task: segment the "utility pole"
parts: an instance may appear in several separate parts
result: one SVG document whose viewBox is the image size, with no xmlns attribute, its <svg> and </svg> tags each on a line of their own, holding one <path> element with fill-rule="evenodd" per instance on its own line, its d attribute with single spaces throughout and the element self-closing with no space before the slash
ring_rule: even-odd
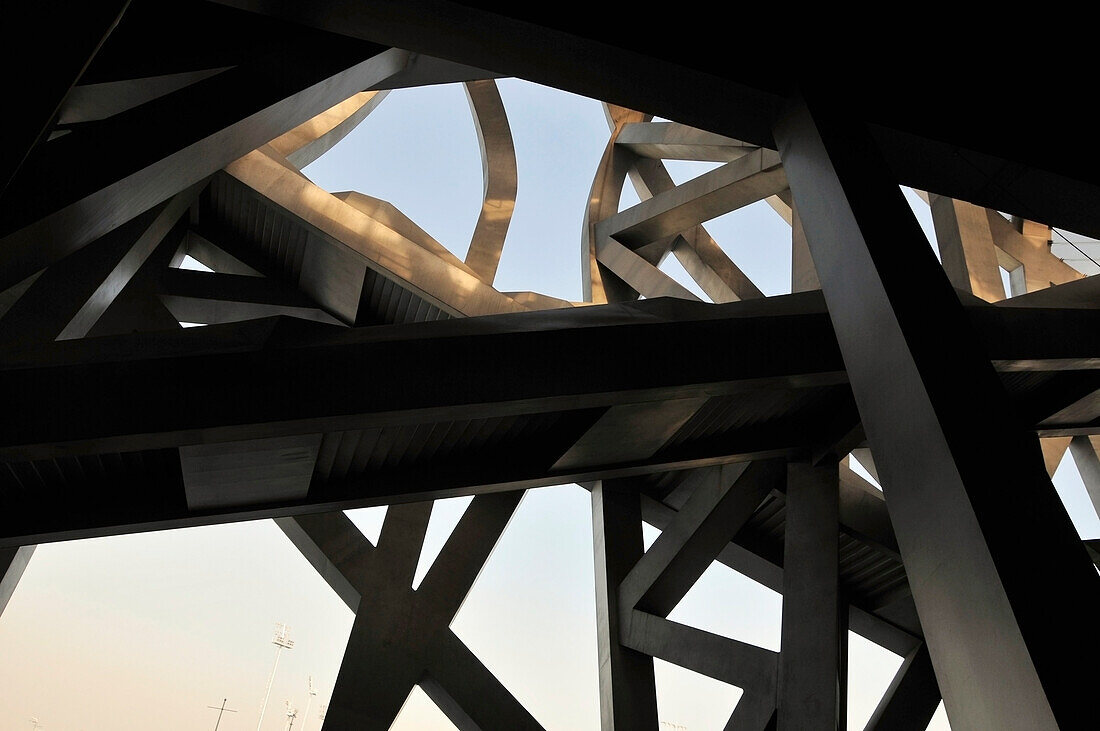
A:
<svg viewBox="0 0 1100 731">
<path fill-rule="evenodd" d="M 294 643 L 289 637 L 289 633 L 290 627 L 282 623 L 276 623 L 272 642 L 277 648 L 273 668 L 267 686 L 256 731 L 260 731 L 268 702 L 273 682 L 277 669 L 281 653 L 283 649 L 289 649 L 293 647 Z"/>
<path fill-rule="evenodd" d="M 33 717 L 29 719 L 29 720 L 32 725 L 32 731 L 36 731 L 42 727 L 38 718 L 37 717 Z"/>
<path fill-rule="evenodd" d="M 287 723 L 285 731 L 291 731 L 298 712 L 296 708 L 292 708 L 290 701 L 286 700 L 286 709 Z"/>
<path fill-rule="evenodd" d="M 214 731 L 217 731 L 220 724 L 221 719 L 224 712 L 238 712 L 234 709 L 227 709 L 226 706 L 227 698 L 223 698 L 223 702 L 220 707 L 210 706 L 206 707 L 210 709 L 219 710 L 219 715 L 218 715 Z"/>
</svg>

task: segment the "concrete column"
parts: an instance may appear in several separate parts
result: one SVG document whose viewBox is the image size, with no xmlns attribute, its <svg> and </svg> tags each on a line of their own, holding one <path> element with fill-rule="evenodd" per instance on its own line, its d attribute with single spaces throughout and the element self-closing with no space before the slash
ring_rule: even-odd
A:
<svg viewBox="0 0 1100 731">
<path fill-rule="evenodd" d="M 784 555 L 782 632 L 778 687 L 778 731 L 824 731 L 844 728 L 845 660 L 846 631 L 842 632 L 840 601 L 838 589 L 838 509 L 839 481 L 837 465 L 815 467 L 805 463 L 788 464 L 787 504 Z"/>
<path fill-rule="evenodd" d="M 620 645 L 620 637 L 618 596 L 620 584 L 643 554 L 642 525 L 639 494 L 636 490 L 613 479 L 595 483 L 592 491 L 593 525 L 601 718 L 601 731 L 649 731 L 657 728 L 657 709 L 652 657 Z"/>
</svg>

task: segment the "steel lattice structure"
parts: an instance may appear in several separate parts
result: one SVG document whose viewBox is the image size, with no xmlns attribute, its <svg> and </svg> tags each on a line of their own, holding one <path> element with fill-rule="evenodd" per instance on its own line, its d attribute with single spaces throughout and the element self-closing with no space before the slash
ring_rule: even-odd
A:
<svg viewBox="0 0 1100 731">
<path fill-rule="evenodd" d="M 417 683 L 460 729 L 542 728 L 448 627 L 526 489 L 577 481 L 592 492 L 603 731 L 657 728 L 654 656 L 745 689 L 727 729 L 825 729 L 844 725 L 847 628 L 906 658 L 868 729 L 924 729 L 942 697 L 954 728 L 1085 728 L 1092 713 L 1090 677 L 1061 659 L 1066 647 L 1094 659 L 1100 577 L 1049 481 L 1067 448 L 1100 506 L 1100 284 L 1051 252 L 1051 226 L 1098 236 L 1099 169 L 1018 142 L 1047 131 L 1025 113 L 1000 135 L 975 135 L 992 116 L 983 105 L 945 90 L 935 100 L 960 111 L 955 123 L 920 114 L 886 89 L 873 107 L 861 101 L 862 85 L 779 67 L 768 74 L 717 63 L 703 41 L 675 56 L 584 16 L 459 3 L 90 2 L 58 26 L 65 46 L 33 78 L 0 168 L 0 401 L 9 417 L 0 427 L 0 610 L 39 542 L 270 517 L 357 615 L 324 729 L 387 729 Z M 373 111 L 392 88 L 463 82 L 481 145 L 485 201 L 464 261 L 389 203 L 355 192 L 327 193 L 300 173 Z M 580 244 L 585 303 L 493 288 L 516 196 L 517 173 L 509 126 L 494 79 L 512 75 L 605 100 L 610 135 L 593 183 Z M 782 649 L 777 653 L 670 621 L 667 615 L 715 559 L 784 595 Z M 766 298 L 705 230 L 708 219 L 764 199 L 791 225 L 792 295 Z M 434 498 L 477 495 L 416 593 L 410 589 Z M 927 190 L 943 262 L 936 260 L 897 185 Z M 340 510 L 391 504 L 376 548 Z M 715 170 L 676 186 L 662 159 L 719 161 Z M 714 303 L 703 303 L 657 267 L 674 255 Z M 848 466 L 853 452 L 884 486 L 879 492 Z M 642 203 L 618 210 L 627 178 Z M 663 531 L 643 553 L 642 520 Z M 178 269 L 189 254 L 215 273 Z M 600 353 L 600 368 L 569 354 Z"/>
</svg>

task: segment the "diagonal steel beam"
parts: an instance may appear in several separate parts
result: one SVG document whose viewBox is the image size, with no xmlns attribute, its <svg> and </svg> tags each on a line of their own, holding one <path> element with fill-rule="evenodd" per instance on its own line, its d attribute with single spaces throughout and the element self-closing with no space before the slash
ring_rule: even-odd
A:
<svg viewBox="0 0 1100 731">
<path fill-rule="evenodd" d="M 940 694 L 927 646 L 922 644 L 907 655 L 865 727 L 865 731 L 925 731 L 940 702 Z"/>
<path fill-rule="evenodd" d="M 662 617 L 667 616 L 752 515 L 768 493 L 777 487 L 783 478 L 782 464 L 774 461 L 724 465 L 706 469 L 711 478 L 700 482 L 687 502 L 623 580 L 619 589 L 621 607 L 640 610 Z"/>
<path fill-rule="evenodd" d="M 26 165 L 0 201 L 0 287 L 6 286 L 75 250 L 210 175 L 242 155 L 262 145 L 367 86 L 400 71 L 408 59 L 406 52 L 314 34 L 295 44 L 199 82 L 130 112 L 95 124 L 95 135 L 75 132 L 55 140 Z M 134 144 L 134 139 L 146 139 L 149 128 L 161 132 L 147 144 Z M 201 124 L 194 124 L 194 109 L 203 110 Z"/>
<path fill-rule="evenodd" d="M 522 492 L 479 496 L 470 505 L 416 592 L 410 585 L 420 556 L 432 506 L 431 502 L 389 506 L 377 547 L 373 547 L 342 512 L 276 520 L 278 525 L 329 584 L 357 615 L 330 704 L 325 728 L 388 729 L 414 685 L 420 684 L 460 729 L 542 729 L 538 723 L 448 627 L 519 502 Z"/>
<path fill-rule="evenodd" d="M 1088 683 L 1058 656 L 1061 647 L 1076 646 L 1087 652 L 1100 651 L 1100 638 L 1090 608 L 1100 603 L 1100 582 L 1046 474 L 1037 440 L 1019 425 L 959 303 L 867 129 L 835 113 L 816 95 L 810 104 L 796 99 L 776 128 L 776 135 L 845 360 L 862 421 L 882 477 L 890 513 L 947 709 L 953 723 L 970 727 L 1050 729 L 1090 714 Z M 1050 622 L 1040 595 L 1066 608 L 1058 622 Z M 1018 540 L 1022 530 L 1034 538 L 1025 543 Z"/>
<path fill-rule="evenodd" d="M 774 151 L 760 149 L 653 197 L 600 222 L 597 226 L 597 235 L 611 237 L 632 249 L 664 238 L 679 234 L 710 219 L 773 195 L 788 187 L 778 156 Z"/>
</svg>

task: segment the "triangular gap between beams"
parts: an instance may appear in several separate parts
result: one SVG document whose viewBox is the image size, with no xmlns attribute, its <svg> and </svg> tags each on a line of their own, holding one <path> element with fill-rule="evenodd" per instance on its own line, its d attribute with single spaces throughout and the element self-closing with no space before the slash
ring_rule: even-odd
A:
<svg viewBox="0 0 1100 731">
<path fill-rule="evenodd" d="M 654 657 L 654 676 L 656 687 L 658 714 L 661 729 L 722 729 L 744 694 L 742 689 Z"/>
<path fill-rule="evenodd" d="M 471 495 L 459 497 L 436 500 L 433 506 L 417 566 L 412 583 L 412 589 L 417 589 L 444 546 L 473 499 Z"/>
<path fill-rule="evenodd" d="M 380 537 L 380 533 L 388 510 L 388 506 L 376 506 L 345 511 L 346 516 L 352 521 L 364 536 L 372 545 L 377 546 Z"/>
<path fill-rule="evenodd" d="M 420 731 L 424 729 L 430 729 L 442 731 L 460 731 L 420 687 L 416 684 L 411 691 L 389 731 Z"/>
</svg>

